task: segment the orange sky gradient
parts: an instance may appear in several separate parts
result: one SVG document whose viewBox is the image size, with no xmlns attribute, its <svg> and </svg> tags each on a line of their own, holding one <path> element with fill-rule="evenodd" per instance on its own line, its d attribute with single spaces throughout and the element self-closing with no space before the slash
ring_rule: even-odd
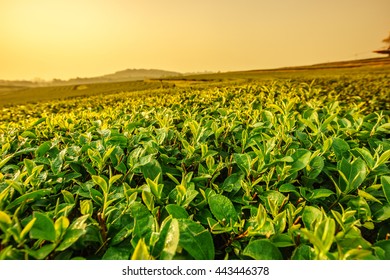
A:
<svg viewBox="0 0 390 280">
<path fill-rule="evenodd" d="M 376 57 L 371 51 L 385 46 L 381 41 L 390 34 L 390 0 L 237 0 L 40 0 L 0 0 L 0 78 L 9 80 L 42 78 L 47 80 L 55 78 L 66 79 L 77 77 L 90 77 L 111 73 L 129 68 L 161 69 L 182 72 L 247 70 L 311 64 L 325 62 Z"/>
</svg>

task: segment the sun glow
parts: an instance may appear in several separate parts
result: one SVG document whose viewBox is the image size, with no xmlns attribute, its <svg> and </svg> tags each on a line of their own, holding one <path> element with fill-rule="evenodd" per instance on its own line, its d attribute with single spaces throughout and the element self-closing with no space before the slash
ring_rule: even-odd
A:
<svg viewBox="0 0 390 280">
<path fill-rule="evenodd" d="M 265 1 L 259 0 L 231 1 L 217 0 L 213 1 L 175 0 L 165 1 L 109 0 L 0 0 L 0 79 L 41 78 L 66 78 L 99 75 L 128 68 L 156 68 L 178 71 L 222 71 L 267 68 L 349 59 L 369 57 L 387 33 L 390 20 L 386 11 L 390 10 L 390 2 L 386 0 L 363 1 L 347 0 L 342 2 L 334 0 L 323 2 L 307 0 Z"/>
</svg>

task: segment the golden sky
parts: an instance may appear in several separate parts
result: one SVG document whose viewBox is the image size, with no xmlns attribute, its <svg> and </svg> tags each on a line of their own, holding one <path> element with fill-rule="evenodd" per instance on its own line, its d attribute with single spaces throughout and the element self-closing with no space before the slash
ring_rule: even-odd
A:
<svg viewBox="0 0 390 280">
<path fill-rule="evenodd" d="M 383 47 L 382 39 L 388 36 L 390 29 L 390 0 L 384 0 L 111 0 L 0 0 L 0 79 L 32 79 L 38 77 L 45 79 L 98 76 L 130 68 L 162 69 L 182 72 L 247 70 L 311 64 L 332 61 L 374 57 L 372 50 Z"/>
</svg>

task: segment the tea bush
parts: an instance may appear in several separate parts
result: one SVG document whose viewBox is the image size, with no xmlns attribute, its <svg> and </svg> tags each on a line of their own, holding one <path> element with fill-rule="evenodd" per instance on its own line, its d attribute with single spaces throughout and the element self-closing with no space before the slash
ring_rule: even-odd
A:
<svg viewBox="0 0 390 280">
<path fill-rule="evenodd" d="M 245 84 L 194 88 L 186 87 L 121 93 L 113 95 L 79 98 L 3 108 L 0 126 L 0 259 L 289 259 L 301 260 L 322 259 L 390 259 L 390 203 L 389 78 L 382 76 L 366 76 L 336 80 L 253 82 Z"/>
</svg>

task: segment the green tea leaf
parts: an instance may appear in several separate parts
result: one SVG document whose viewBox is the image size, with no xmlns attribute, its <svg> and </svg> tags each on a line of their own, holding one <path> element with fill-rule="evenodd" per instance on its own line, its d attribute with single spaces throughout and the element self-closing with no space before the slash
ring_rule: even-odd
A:
<svg viewBox="0 0 390 280">
<path fill-rule="evenodd" d="M 298 246 L 294 251 L 291 258 L 293 260 L 314 260 L 315 258 L 315 253 L 313 248 L 308 245 L 304 244 L 302 244 Z"/>
<path fill-rule="evenodd" d="M 35 191 L 34 191 L 25 194 L 12 201 L 11 203 L 7 205 L 6 209 L 8 210 L 12 209 L 17 206 L 18 206 L 22 203 L 32 203 L 32 202 L 42 198 L 43 197 L 50 194 L 51 192 L 51 190 L 47 189 L 43 189 Z"/>
<path fill-rule="evenodd" d="M 283 259 L 282 255 L 278 248 L 272 243 L 268 240 L 264 239 L 259 239 L 261 240 L 256 240 L 252 241 L 247 245 L 243 251 L 243 255 L 246 256 L 253 258 L 251 259 L 260 260 L 279 260 Z"/>
<path fill-rule="evenodd" d="M 213 240 L 209 231 L 199 224 L 193 221 L 186 219 L 178 219 L 179 225 L 180 234 L 179 245 L 191 255 L 194 259 L 199 260 L 210 260 L 214 259 L 214 247 Z"/>
<path fill-rule="evenodd" d="M 286 211 L 284 211 L 275 216 L 273 222 L 275 226 L 275 231 L 280 234 L 283 233 L 286 227 L 287 220 L 286 217 Z"/>
<path fill-rule="evenodd" d="M 312 179 L 316 178 L 322 171 L 322 170 L 324 167 L 324 161 L 322 157 L 318 156 L 317 156 L 313 158 L 310 163 L 310 170 L 308 173 L 308 177 Z"/>
<path fill-rule="evenodd" d="M 354 155 L 358 157 L 362 157 L 365 161 L 368 167 L 371 169 L 374 167 L 375 163 L 375 162 L 370 152 L 370 151 L 365 148 L 356 148 L 350 151 L 354 154 Z"/>
<path fill-rule="evenodd" d="M 56 249 L 56 251 L 63 251 L 70 247 L 71 246 L 81 237 L 86 234 L 86 226 L 85 222 L 89 215 L 85 215 L 78 218 L 72 222 L 72 223 L 67 229 L 62 239 L 62 241 Z"/>
<path fill-rule="evenodd" d="M 350 199 L 347 204 L 352 210 L 356 210 L 357 216 L 357 217 L 363 219 L 361 220 L 366 221 L 371 219 L 371 210 L 366 200 L 362 197 L 357 197 Z"/>
<path fill-rule="evenodd" d="M 356 159 L 350 164 L 344 157 L 338 164 L 338 170 L 340 175 L 339 180 L 339 186 L 340 190 L 344 193 L 349 193 L 357 189 L 363 182 L 366 177 L 367 170 L 364 161 L 360 158 Z"/>
<path fill-rule="evenodd" d="M 179 219 L 183 218 L 184 219 L 189 217 L 189 216 L 186 210 L 181 206 L 174 204 L 170 204 L 165 207 L 168 213 L 174 218 Z"/>
<path fill-rule="evenodd" d="M 153 181 L 154 180 L 159 176 L 158 182 L 161 183 L 162 183 L 162 169 L 158 161 L 154 159 L 148 163 L 140 167 L 145 179 L 149 178 L 149 179 Z"/>
<path fill-rule="evenodd" d="M 66 203 L 73 204 L 75 203 L 74 197 L 73 197 L 72 193 L 68 192 L 70 191 L 65 190 L 61 190 L 61 192 L 63 196 Z"/>
<path fill-rule="evenodd" d="M 153 227 L 154 221 L 153 216 L 147 208 L 147 207 L 142 204 L 138 202 L 134 202 L 130 207 L 131 215 L 134 217 L 135 223 L 134 227 L 133 232 L 134 237 L 132 242 L 136 242 L 134 246 L 138 243 L 139 239 L 143 238 L 146 242 L 148 241 L 153 230 L 154 226 Z"/>
<path fill-rule="evenodd" d="M 336 229 L 336 224 L 334 219 L 330 218 L 325 218 L 319 225 L 316 229 L 315 232 L 316 236 L 322 243 L 321 250 L 322 248 L 323 253 L 327 253 L 330 249 L 333 243 Z"/>
<path fill-rule="evenodd" d="M 146 178 L 146 182 L 150 189 L 152 193 L 157 199 L 161 199 L 163 188 L 164 185 L 158 183 L 161 173 L 160 172 L 154 180 L 153 180 Z"/>
<path fill-rule="evenodd" d="M 377 242 L 373 245 L 376 247 L 380 247 L 379 248 L 383 249 L 384 253 L 381 259 L 386 260 L 390 260 L 390 240 L 382 240 Z"/>
<path fill-rule="evenodd" d="M 373 215 L 377 221 L 384 221 L 388 219 L 390 219 L 390 205 L 388 204 L 386 204 L 379 208 Z"/>
<path fill-rule="evenodd" d="M 311 206 L 305 206 L 302 216 L 302 220 L 306 228 L 310 230 L 314 229 L 314 225 L 316 222 L 320 222 L 322 219 L 322 213 L 318 208 Z"/>
<path fill-rule="evenodd" d="M 25 131 L 20 135 L 23 137 L 28 138 L 35 139 L 37 138 L 36 134 L 31 131 L 25 130 L 27 131 Z"/>
<path fill-rule="evenodd" d="M 316 189 L 312 191 L 312 196 L 311 194 L 310 199 L 312 199 L 325 198 L 330 196 L 336 193 L 328 189 Z"/>
<path fill-rule="evenodd" d="M 102 258 L 102 260 L 117 260 L 115 261 L 122 260 L 130 260 L 131 250 L 130 246 L 122 247 L 110 246 L 105 253 Z"/>
<path fill-rule="evenodd" d="M 152 258 L 149 252 L 148 248 L 143 239 L 140 239 L 137 244 L 131 258 L 131 260 L 151 260 Z"/>
<path fill-rule="evenodd" d="M 295 244 L 292 238 L 289 234 L 285 233 L 281 233 L 283 234 L 279 234 L 275 235 L 272 239 L 272 242 L 276 247 L 281 248 L 295 246 Z"/>
<path fill-rule="evenodd" d="M 358 195 L 363 198 L 364 198 L 369 201 L 372 201 L 382 204 L 382 202 L 369 193 L 366 192 L 362 190 L 358 190 Z"/>
<path fill-rule="evenodd" d="M 64 182 L 69 182 L 73 180 L 74 179 L 78 178 L 82 176 L 81 174 L 76 172 L 71 172 L 73 173 L 69 173 L 64 176 Z"/>
<path fill-rule="evenodd" d="M 112 153 L 115 149 L 117 147 L 113 146 L 109 148 L 104 152 L 104 154 L 102 160 L 103 162 L 100 163 L 105 163 L 109 158 Z"/>
<path fill-rule="evenodd" d="M 382 176 L 381 179 L 381 181 L 383 192 L 386 198 L 388 203 L 390 203 L 390 176 Z"/>
<path fill-rule="evenodd" d="M 284 193 L 293 193 L 299 197 L 300 195 L 300 193 L 299 193 L 294 185 L 290 183 L 288 183 L 281 185 L 279 188 L 279 192 Z"/>
<path fill-rule="evenodd" d="M 318 133 L 318 130 L 316 126 L 308 119 L 307 119 L 300 117 L 299 120 L 308 127 L 315 133 Z"/>
<path fill-rule="evenodd" d="M 258 208 L 257 213 L 255 218 L 256 224 L 256 229 L 261 229 L 263 227 L 267 220 L 267 214 L 266 210 L 262 204 L 260 202 Z"/>
<path fill-rule="evenodd" d="M 334 138 L 333 140 L 332 147 L 338 161 L 344 158 L 348 159 L 349 157 L 348 150 L 349 152 L 350 148 L 347 142 L 344 140 L 340 138 Z"/>
<path fill-rule="evenodd" d="M 357 249 L 355 248 L 365 249 L 369 249 L 371 248 L 371 244 L 363 238 L 359 236 L 355 236 L 357 237 L 347 237 L 340 239 L 342 240 L 337 240 L 337 244 L 342 251 L 345 252 L 346 252 L 351 249 Z"/>
<path fill-rule="evenodd" d="M 147 191 L 142 191 L 142 195 L 141 195 L 143 203 L 146 205 L 149 210 L 149 211 L 153 211 L 154 207 L 154 198 L 151 192 Z"/>
<path fill-rule="evenodd" d="M 326 119 L 324 121 L 321 125 L 321 131 L 325 131 L 327 130 L 327 126 L 337 117 L 337 114 L 333 114 L 331 115 Z"/>
<path fill-rule="evenodd" d="M 81 200 L 80 203 L 80 211 L 82 215 L 88 215 L 92 216 L 93 212 L 93 205 L 91 200 Z"/>
<path fill-rule="evenodd" d="M 108 188 L 107 183 L 102 177 L 94 175 L 92 175 L 92 178 L 93 182 L 101 188 L 103 193 L 107 194 L 108 192 Z"/>
<path fill-rule="evenodd" d="M 52 220 L 46 214 L 38 212 L 34 212 L 32 217 L 36 219 L 36 220 L 33 226 L 30 231 L 30 237 L 34 239 L 40 239 L 54 242 L 56 239 L 56 232 L 54 224 Z"/>
<path fill-rule="evenodd" d="M 12 159 L 14 155 L 11 155 L 6 157 L 0 161 L 0 169 L 6 164 L 7 164 L 8 161 Z"/>
<path fill-rule="evenodd" d="M 390 149 L 386 151 L 379 157 L 379 158 L 375 164 L 376 165 L 372 168 L 375 169 L 386 162 L 390 159 Z"/>
<path fill-rule="evenodd" d="M 180 233 L 179 228 L 178 221 L 170 216 L 166 217 L 161 225 L 161 229 L 158 234 L 159 236 L 157 241 L 154 246 L 152 251 L 152 255 L 156 258 L 163 259 L 167 259 L 165 260 L 171 259 L 175 256 L 179 241 L 179 237 Z"/>
<path fill-rule="evenodd" d="M 34 162 L 33 161 L 28 159 L 24 159 L 24 161 L 23 162 L 26 168 L 29 175 L 32 175 L 32 172 L 35 166 L 36 166 Z"/>
<path fill-rule="evenodd" d="M 243 180 L 244 176 L 243 174 L 238 173 L 234 173 L 225 179 L 221 187 L 221 189 L 227 192 L 237 192 L 241 187 L 241 181 Z"/>
<path fill-rule="evenodd" d="M 63 216 L 62 216 L 56 220 L 54 224 L 54 226 L 56 234 L 56 240 L 59 240 L 65 232 L 67 229 L 70 223 L 67 217 Z"/>
<path fill-rule="evenodd" d="M 176 250 L 178 246 L 180 238 L 180 233 L 179 224 L 177 219 L 172 219 L 172 220 L 169 226 L 168 231 L 165 237 L 164 246 L 163 250 L 162 251 L 160 259 L 165 260 L 170 260 L 175 256 Z"/>
<path fill-rule="evenodd" d="M 51 142 L 45 142 L 43 143 L 36 149 L 35 153 L 36 157 L 42 157 L 50 150 L 51 146 Z"/>
<path fill-rule="evenodd" d="M 247 154 L 234 154 L 234 158 L 238 166 L 244 173 L 247 177 L 249 175 L 251 168 L 251 159 L 249 155 Z"/>
<path fill-rule="evenodd" d="M 111 177 L 110 176 L 109 182 L 109 186 L 111 186 L 118 180 L 122 177 L 122 174 L 117 174 L 119 175 L 115 175 Z"/>
<path fill-rule="evenodd" d="M 191 145 L 184 139 L 181 139 L 181 143 L 182 143 L 185 150 L 185 154 L 186 153 L 188 157 L 192 156 L 195 150 L 195 148 Z"/>
<path fill-rule="evenodd" d="M 7 228 L 11 226 L 12 225 L 12 221 L 11 218 L 6 212 L 0 211 L 0 229 L 4 232 L 6 232 Z"/>
<path fill-rule="evenodd" d="M 37 250 L 27 249 L 28 254 L 34 258 L 38 260 L 42 260 L 44 259 L 55 249 L 56 245 L 57 244 L 46 244 L 48 245 L 44 245 L 38 249 Z"/>
<path fill-rule="evenodd" d="M 286 198 L 281 192 L 271 190 L 269 191 L 265 191 L 260 197 L 260 198 L 264 203 L 264 205 L 268 212 L 275 216 L 279 213 L 280 208 L 283 204 Z"/>
<path fill-rule="evenodd" d="M 122 135 L 118 134 L 119 135 L 111 136 L 107 142 L 110 145 L 114 146 L 118 146 L 122 148 L 126 148 L 128 141 L 127 137 L 126 137 Z"/>
<path fill-rule="evenodd" d="M 31 219 L 28 223 L 23 229 L 20 234 L 20 240 L 23 240 L 29 232 L 33 226 L 36 220 L 36 218 L 32 218 L 34 219 Z"/>
<path fill-rule="evenodd" d="M 210 209 L 212 213 L 218 221 L 224 223 L 228 223 L 232 225 L 238 220 L 238 216 L 233 204 L 227 197 L 219 194 L 218 194 L 211 196 L 209 199 L 209 203 Z"/>
<path fill-rule="evenodd" d="M 292 172 L 292 173 L 300 170 L 304 168 L 309 164 L 311 155 L 311 152 L 307 150 L 303 149 L 298 149 L 292 156 L 292 157 L 294 160 L 290 172 Z"/>
<path fill-rule="evenodd" d="M 60 152 L 51 163 L 51 169 L 54 174 L 57 175 L 61 172 L 62 167 L 63 163 L 63 160 Z"/>
</svg>

